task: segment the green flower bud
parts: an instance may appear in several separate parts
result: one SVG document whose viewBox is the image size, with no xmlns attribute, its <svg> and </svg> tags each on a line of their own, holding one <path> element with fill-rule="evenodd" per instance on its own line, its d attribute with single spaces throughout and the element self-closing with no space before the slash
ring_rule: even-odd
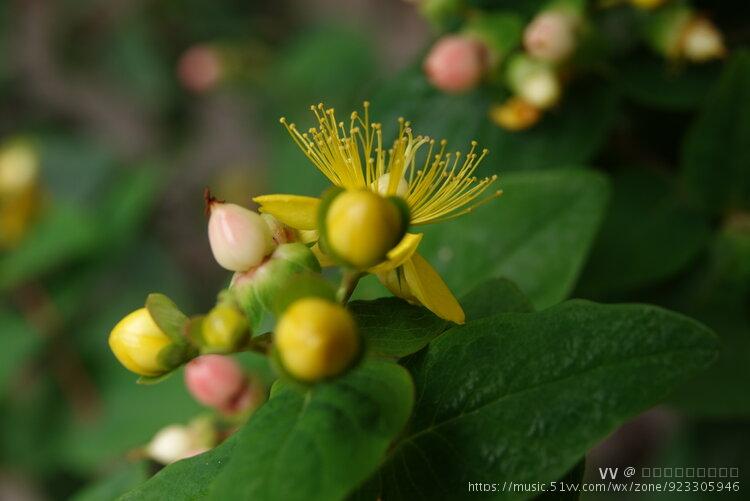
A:
<svg viewBox="0 0 750 501">
<path fill-rule="evenodd" d="M 301 243 L 280 244 L 270 257 L 260 265 L 248 271 L 235 274 L 230 287 L 230 291 L 250 320 L 251 330 L 257 331 L 265 315 L 273 311 L 275 302 L 280 293 L 284 291 L 287 284 L 301 274 L 310 273 L 320 273 L 320 265 L 311 250 L 305 245 Z"/>
<path fill-rule="evenodd" d="M 218 304 L 203 318 L 201 331 L 203 344 L 202 353 L 230 353 L 238 350 L 249 334 L 249 325 L 246 317 L 242 310 L 229 299 Z"/>
</svg>

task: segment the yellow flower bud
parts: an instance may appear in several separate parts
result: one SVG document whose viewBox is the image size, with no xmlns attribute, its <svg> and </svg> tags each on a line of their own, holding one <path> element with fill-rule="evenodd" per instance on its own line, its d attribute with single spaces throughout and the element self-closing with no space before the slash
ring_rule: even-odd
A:
<svg viewBox="0 0 750 501">
<path fill-rule="evenodd" d="M 403 232 L 402 216 L 398 208 L 390 201 L 370 191 L 362 190 L 342 192 L 332 201 L 325 216 L 327 240 L 332 252 L 352 266 L 359 269 L 365 269 L 376 264 L 384 259 L 387 252 L 396 245 Z"/>
<path fill-rule="evenodd" d="M 541 116 L 541 111 L 521 98 L 514 97 L 501 104 L 496 104 L 491 107 L 489 112 L 490 118 L 494 123 L 507 130 L 514 131 L 524 130 L 532 126 L 538 122 Z"/>
<path fill-rule="evenodd" d="M 160 353 L 167 347 L 171 345 L 172 341 L 156 324 L 146 308 L 141 308 L 128 315 L 117 324 L 112 331 L 109 338 L 109 345 L 115 356 L 128 370 L 143 376 L 157 376 L 172 370 L 160 358 Z"/>
<path fill-rule="evenodd" d="M 275 342 L 282 365 L 294 377 L 305 382 L 313 382 L 341 374 L 354 362 L 360 350 L 360 342 L 355 322 L 351 315 L 342 305 L 319 298 L 306 298 L 294 302 L 284 313 L 278 323 L 275 335 Z"/>
<path fill-rule="evenodd" d="M 248 331 L 248 322 L 244 314 L 237 308 L 229 304 L 219 304 L 210 311 L 203 320 L 202 327 L 202 335 L 204 343 L 204 349 L 211 351 L 216 351 L 231 352 L 237 349 L 237 346 Z"/>
</svg>

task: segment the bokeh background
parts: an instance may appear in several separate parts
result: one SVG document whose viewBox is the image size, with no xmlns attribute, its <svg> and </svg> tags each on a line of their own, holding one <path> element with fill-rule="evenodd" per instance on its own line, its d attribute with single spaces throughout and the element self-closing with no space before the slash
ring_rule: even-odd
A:
<svg viewBox="0 0 750 501">
<path fill-rule="evenodd" d="M 600 300 L 654 302 L 692 315 L 719 331 L 728 347 L 718 367 L 666 404 L 633 421 L 590 454 L 587 466 L 591 475 L 599 465 L 735 466 L 750 474 L 750 299 L 747 201 L 720 212 L 693 202 L 680 180 L 683 141 L 727 64 L 727 60 L 666 71 L 667 62 L 639 48 L 568 89 L 561 108 L 529 131 L 508 133 L 489 121 L 486 109 L 498 96 L 482 91 L 450 97 L 432 88 L 422 76 L 421 61 L 438 32 L 411 3 L 398 0 L 286 0 L 271 2 L 175 0 L 11 0 L 0 3 L 0 149 L 0 161 L 38 165 L 38 182 L 4 217 L 0 282 L 0 499 L 65 499 L 128 462 L 129 453 L 167 424 L 184 421 L 199 411 L 177 376 L 155 387 L 141 387 L 111 356 L 106 341 L 110 329 L 123 315 L 141 306 L 147 292 L 164 291 L 187 311 L 206 311 L 229 277 L 213 262 L 205 232 L 203 189 L 209 185 L 217 197 L 248 206 L 253 195 L 270 192 L 318 194 L 326 181 L 309 167 L 277 121 L 281 115 L 305 124 L 308 105 L 324 101 L 346 114 L 366 98 L 386 125 L 402 115 L 413 120 L 417 129 L 446 138 L 460 148 L 475 137 L 493 151 L 486 173 L 587 165 L 608 173 L 613 187 L 609 210 L 573 295 Z M 696 2 L 724 31 L 731 51 L 750 39 L 749 8 L 742 2 Z M 750 144 L 750 74 L 746 74 L 727 132 L 734 146 Z M 615 34 L 623 30 L 627 12 L 601 14 Z M 743 179 L 750 177 L 746 152 L 735 161 Z M 514 8 L 531 14 L 542 2 L 515 2 Z M 509 6 L 514 2 L 484 1 L 476 6 Z M 370 283 L 361 294 L 379 294 Z"/>
</svg>

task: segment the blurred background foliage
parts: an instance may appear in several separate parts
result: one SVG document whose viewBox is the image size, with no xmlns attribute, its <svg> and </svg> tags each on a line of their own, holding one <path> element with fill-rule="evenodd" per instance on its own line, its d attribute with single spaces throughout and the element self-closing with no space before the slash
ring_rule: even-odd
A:
<svg viewBox="0 0 750 501">
<path fill-rule="evenodd" d="M 205 311 L 228 278 L 213 262 L 205 235 L 202 189 L 209 184 L 218 197 L 247 205 L 255 194 L 278 192 L 317 195 L 326 184 L 277 124 L 280 116 L 307 125 L 309 105 L 323 100 L 346 115 L 366 98 L 389 135 L 401 115 L 412 121 L 417 132 L 449 140 L 452 147 L 463 148 L 473 139 L 491 150 L 480 174 L 500 173 L 504 197 L 459 223 L 428 228 L 423 251 L 459 296 L 491 276 L 513 279 L 539 309 L 571 296 L 610 302 L 651 302 L 679 311 L 710 325 L 722 338 L 724 349 L 720 362 L 659 409 L 637 420 L 592 453 L 588 464 L 721 465 L 750 472 L 745 445 L 750 432 L 750 157 L 750 54 L 744 48 L 750 36 L 750 9 L 746 2 L 695 2 L 723 31 L 730 52 L 725 60 L 697 65 L 674 65 L 629 42 L 628 27 L 636 13 L 628 5 L 592 9 L 598 26 L 616 42 L 608 64 L 583 73 L 568 84 L 563 101 L 533 127 L 516 133 L 501 129 L 488 118 L 488 107 L 508 95 L 487 85 L 464 95 L 447 95 L 429 85 L 420 66 L 428 47 L 441 30 L 458 30 L 459 24 L 431 27 L 414 5 L 401 1 L 285 0 L 281 2 L 89 0 L 13 0 L 0 5 L 0 163 L 38 165 L 37 180 L 13 196 L 3 193 L 0 289 L 0 499 L 65 499 L 100 478 L 108 482 L 85 490 L 79 499 L 108 499 L 143 480 L 151 467 L 133 460 L 133 451 L 167 423 L 184 422 L 200 411 L 177 377 L 157 386 L 142 387 L 113 360 L 106 341 L 110 328 L 126 313 L 142 305 L 148 291 L 165 292 L 187 311 Z M 543 1 L 470 0 L 467 8 L 511 12 L 527 23 Z M 375 297 L 384 293 L 373 281 L 365 281 L 358 297 Z M 263 371 L 252 357 L 242 358 L 247 366 Z"/>
</svg>

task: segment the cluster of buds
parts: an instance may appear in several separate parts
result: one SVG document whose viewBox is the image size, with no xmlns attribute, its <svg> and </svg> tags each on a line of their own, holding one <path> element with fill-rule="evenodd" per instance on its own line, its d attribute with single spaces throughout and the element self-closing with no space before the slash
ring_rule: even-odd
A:
<svg viewBox="0 0 750 501">
<path fill-rule="evenodd" d="M 40 201 L 39 184 L 39 161 L 37 153 L 30 142 L 20 139 L 13 139 L 8 141 L 0 147 L 0 250 L 13 248 L 20 242 L 28 230 L 38 210 Z"/>
<path fill-rule="evenodd" d="M 458 0 L 417 0 L 422 12 L 440 28 L 461 26 L 459 30 L 439 38 L 428 53 L 423 66 L 427 79 L 433 86 L 446 93 L 459 93 L 473 90 L 485 81 L 489 86 L 500 87 L 511 94 L 505 100 L 491 105 L 488 117 L 497 125 L 513 132 L 531 127 L 541 119 L 545 111 L 557 105 L 562 95 L 562 75 L 570 75 L 595 53 L 604 54 L 599 48 L 586 51 L 587 57 L 575 58 L 585 44 L 592 46 L 596 38 L 588 35 L 597 29 L 586 16 L 586 3 L 579 0 L 552 0 L 525 24 L 521 15 L 468 9 Z M 667 59 L 703 62 L 724 56 L 726 51 L 721 33 L 712 22 L 683 3 L 664 0 L 630 0 L 631 6 L 645 12 L 639 18 L 645 25 L 646 38 L 653 48 Z"/>
</svg>

